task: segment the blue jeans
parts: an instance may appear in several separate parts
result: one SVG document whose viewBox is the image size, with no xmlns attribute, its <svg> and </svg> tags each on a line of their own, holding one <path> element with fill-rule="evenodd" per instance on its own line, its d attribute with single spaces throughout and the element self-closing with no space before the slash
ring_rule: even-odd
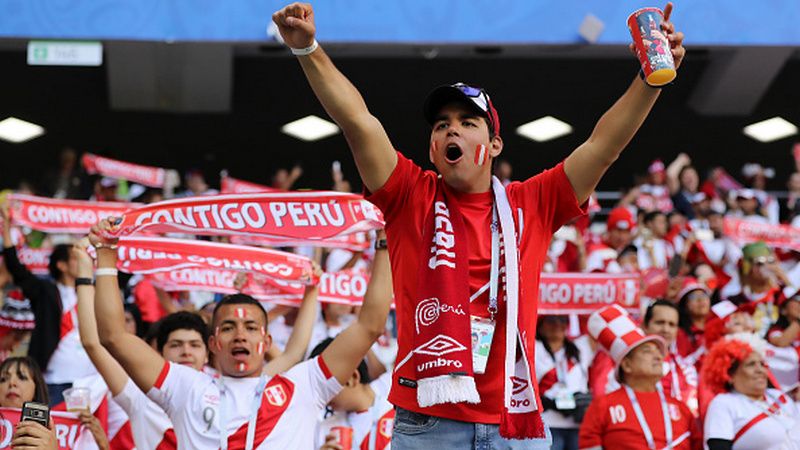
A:
<svg viewBox="0 0 800 450">
<path fill-rule="evenodd" d="M 550 430 L 546 427 L 547 439 L 516 440 L 506 440 L 499 435 L 499 425 L 474 423 L 457 421 L 416 413 L 397 407 L 391 445 L 393 450 L 541 450 L 546 450 L 550 448 L 551 440 Z"/>
<path fill-rule="evenodd" d="M 578 450 L 578 428 L 551 428 L 553 442 L 551 450 Z"/>
</svg>

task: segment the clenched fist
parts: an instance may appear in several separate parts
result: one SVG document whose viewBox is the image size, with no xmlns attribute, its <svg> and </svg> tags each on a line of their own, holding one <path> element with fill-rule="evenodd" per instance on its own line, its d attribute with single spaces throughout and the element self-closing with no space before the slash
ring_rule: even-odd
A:
<svg viewBox="0 0 800 450">
<path fill-rule="evenodd" d="M 287 46 L 291 48 L 298 49 L 310 47 L 314 41 L 316 33 L 312 5 L 305 3 L 293 3 L 272 14 L 272 19 L 277 26 L 280 34 Z"/>
</svg>

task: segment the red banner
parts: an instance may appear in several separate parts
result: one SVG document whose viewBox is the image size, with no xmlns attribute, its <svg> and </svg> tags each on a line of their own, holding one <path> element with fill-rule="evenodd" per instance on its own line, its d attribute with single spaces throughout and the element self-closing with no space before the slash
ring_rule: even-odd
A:
<svg viewBox="0 0 800 450">
<path fill-rule="evenodd" d="M 203 268 L 253 272 L 270 278 L 307 284 L 313 281 L 313 270 L 311 262 L 308 258 L 289 253 L 266 249 L 202 241 L 146 237 L 126 237 L 120 239 L 118 251 L 118 268 L 124 272 L 144 274 L 177 270 L 185 268 Z"/>
<path fill-rule="evenodd" d="M 85 153 L 82 158 L 82 162 L 85 169 L 89 174 L 98 174 L 114 178 L 120 178 L 147 186 L 159 188 L 163 187 L 166 179 L 166 170 L 162 168 L 140 165 L 112 159 L 95 155 L 90 153 Z"/>
<path fill-rule="evenodd" d="M 281 190 L 266 186 L 238 179 L 228 176 L 226 172 L 223 171 L 220 178 L 221 194 L 228 194 L 255 193 L 264 192 L 280 192 Z"/>
<path fill-rule="evenodd" d="M 134 203 L 82 201 L 76 200 L 64 200 L 17 194 L 8 195 L 12 223 L 19 226 L 25 226 L 35 230 L 51 233 L 61 233 L 86 234 L 93 225 L 103 218 L 111 216 L 121 216 L 127 211 L 141 205 Z"/>
<path fill-rule="evenodd" d="M 238 292 L 232 285 L 239 271 L 223 269 L 189 268 L 147 275 L 155 284 L 166 291 L 206 291 L 224 294 L 232 294 Z M 318 296 L 320 302 L 361 305 L 370 279 L 368 272 L 348 270 L 334 273 L 324 273 L 319 282 L 320 291 Z M 287 304 L 295 306 L 301 301 L 305 288 L 302 284 L 267 278 L 257 274 L 248 274 L 248 280 L 241 292 L 265 302 Z"/>
<path fill-rule="evenodd" d="M 368 248 L 370 243 L 367 238 L 366 233 L 354 233 L 349 235 L 320 240 L 302 240 L 274 239 L 266 237 L 254 236 L 231 236 L 230 241 L 235 244 L 244 245 L 252 245 L 270 247 L 288 247 L 309 246 L 344 249 L 354 252 L 364 251 Z"/>
<path fill-rule="evenodd" d="M 126 213 L 114 235 L 128 235 L 145 231 L 160 233 L 185 233 L 209 235 L 237 235 L 264 236 L 278 239 L 283 238 L 298 241 L 323 240 L 384 227 L 384 223 L 381 211 L 359 195 L 320 191 L 309 192 L 264 193 L 206 196 L 168 200 L 144 206 Z"/>
<path fill-rule="evenodd" d="M 25 246 L 17 247 L 17 255 L 20 262 L 32 273 L 38 275 L 48 275 L 49 273 L 48 267 L 52 248 L 38 248 L 36 249 Z"/>
<path fill-rule="evenodd" d="M 745 220 L 726 217 L 724 220 L 724 233 L 741 245 L 757 241 L 763 241 L 770 246 L 780 248 L 800 251 L 800 229 L 785 225 L 778 225 L 758 223 Z"/>
<path fill-rule="evenodd" d="M 51 411 L 50 414 L 54 424 L 57 443 L 59 450 L 73 449 L 77 448 L 76 442 L 83 431 L 82 426 L 75 413 L 70 413 Z M 0 449 L 11 449 L 11 443 L 14 431 L 20 419 L 21 410 L 16 408 L 0 408 Z"/>
<path fill-rule="evenodd" d="M 599 309 L 612 304 L 619 304 L 630 311 L 638 314 L 640 295 L 640 274 L 555 273 L 542 273 L 540 281 L 539 304 L 538 310 L 539 314 L 553 315 L 578 314 L 590 314 Z"/>
</svg>

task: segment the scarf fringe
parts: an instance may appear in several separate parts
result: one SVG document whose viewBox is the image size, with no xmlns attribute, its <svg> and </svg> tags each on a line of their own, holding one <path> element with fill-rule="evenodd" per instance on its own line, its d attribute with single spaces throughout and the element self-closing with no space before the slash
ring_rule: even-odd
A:
<svg viewBox="0 0 800 450">
<path fill-rule="evenodd" d="M 462 375 L 442 375 L 437 377 L 418 379 L 417 400 L 420 407 L 428 407 L 439 404 L 448 403 L 458 403 L 462 402 L 473 403 L 480 403 L 480 397 L 473 377 Z"/>
<path fill-rule="evenodd" d="M 501 417 L 501 422 L 499 432 L 502 437 L 508 439 L 546 439 L 546 435 L 545 426 L 540 413 L 537 411 L 526 413 L 516 413 L 512 414 L 505 410 Z"/>
</svg>

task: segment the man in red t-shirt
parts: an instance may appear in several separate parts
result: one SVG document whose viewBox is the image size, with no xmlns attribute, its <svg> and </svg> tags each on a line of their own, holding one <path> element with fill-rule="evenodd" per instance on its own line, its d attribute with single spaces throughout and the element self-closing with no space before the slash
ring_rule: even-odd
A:
<svg viewBox="0 0 800 450">
<path fill-rule="evenodd" d="M 616 379 L 621 384 L 620 388 L 606 395 L 594 399 L 586 412 L 579 433 L 579 449 L 617 449 L 630 450 L 671 448 L 685 450 L 698 448 L 701 437 L 697 423 L 687 406 L 670 395 L 661 385 L 664 359 L 667 352 L 666 344 L 663 338 L 657 335 L 645 335 L 633 322 L 623 309 L 615 305 L 598 311 L 590 317 L 588 325 L 590 335 L 599 342 L 615 362 Z"/>
<path fill-rule="evenodd" d="M 619 155 L 649 113 L 660 92 L 636 78 L 619 101 L 601 118 L 589 139 L 555 167 L 525 181 L 504 185 L 491 177 L 491 165 L 503 150 L 499 117 L 486 91 L 460 83 L 436 89 L 425 102 L 425 116 L 432 127 L 428 155 L 439 173 L 424 170 L 395 150 L 380 122 L 368 110 L 359 92 L 336 68 L 315 39 L 315 25 L 311 5 L 294 3 L 272 15 L 282 38 L 298 59 L 314 92 L 347 139 L 370 200 L 382 210 L 386 219 L 398 321 L 398 356 L 390 399 L 397 407 L 392 447 L 399 450 L 429 447 L 461 449 L 488 446 L 495 448 L 549 448 L 549 437 L 540 416 L 533 363 L 538 280 L 552 234 L 567 221 L 585 211 L 581 208 L 608 167 Z M 669 19 L 672 7 L 668 3 L 664 30 L 670 37 L 677 66 L 683 58 L 682 33 L 676 33 Z M 524 442 L 507 440 L 532 438 Z"/>
</svg>

